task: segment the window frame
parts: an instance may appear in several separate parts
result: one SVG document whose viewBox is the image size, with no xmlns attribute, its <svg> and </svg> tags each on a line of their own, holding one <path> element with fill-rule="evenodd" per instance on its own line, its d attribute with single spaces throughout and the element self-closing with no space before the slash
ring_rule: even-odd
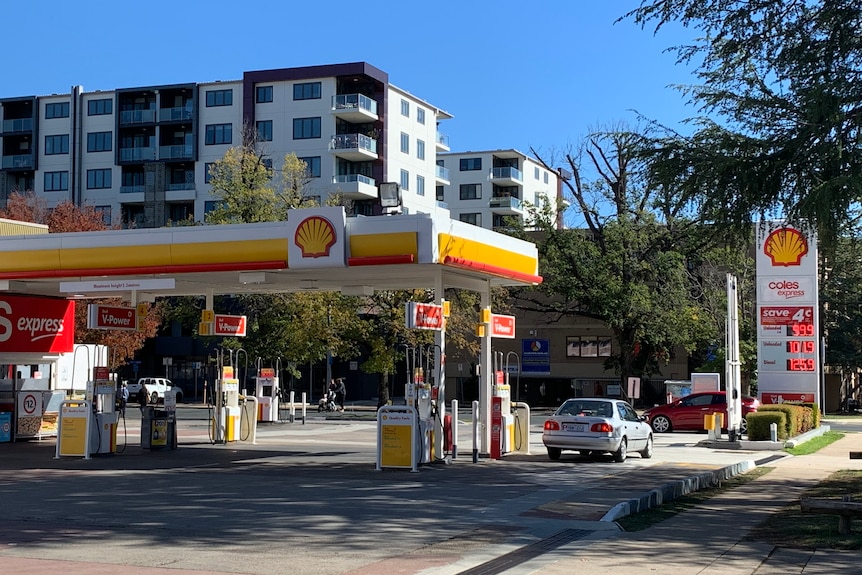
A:
<svg viewBox="0 0 862 575">
<path fill-rule="evenodd" d="M 273 94 L 274 90 L 272 85 L 265 86 L 256 86 L 255 93 L 255 103 L 269 103 L 273 102 Z"/>
<path fill-rule="evenodd" d="M 69 187 L 68 180 L 69 173 L 66 169 L 61 171 L 48 171 L 44 172 L 43 181 L 43 188 L 45 192 L 68 191 Z M 51 181 L 51 185 L 49 188 L 48 184 L 49 178 Z M 55 183 L 61 187 L 54 187 Z M 55 182 L 55 178 L 57 178 L 58 182 Z"/>
<path fill-rule="evenodd" d="M 459 162 L 459 171 L 482 171 L 482 157 L 473 157 L 471 158 L 461 158 Z"/>
<path fill-rule="evenodd" d="M 113 170 L 110 168 L 98 168 L 96 169 L 90 169 L 86 170 L 86 189 L 112 189 L 112 176 Z M 101 185 L 98 185 L 99 174 L 101 174 Z"/>
<path fill-rule="evenodd" d="M 317 139 L 321 138 L 322 124 L 321 117 L 302 117 L 302 118 L 293 118 L 293 140 Z M 309 133 L 312 135 L 306 135 L 306 127 L 310 128 Z"/>
<path fill-rule="evenodd" d="M 319 82 L 305 82 L 293 84 L 293 100 L 297 101 L 318 99 L 322 99 L 322 83 L 318 81 Z"/>
<path fill-rule="evenodd" d="M 306 163 L 306 173 L 308 178 L 321 178 L 321 156 L 311 156 L 309 157 L 298 157 L 298 159 Z"/>
<path fill-rule="evenodd" d="M 88 100 L 88 109 L 87 116 L 110 115 L 113 113 L 113 99 L 109 98 L 102 98 L 98 99 L 94 99 Z"/>
<path fill-rule="evenodd" d="M 45 119 L 68 118 L 70 115 L 70 106 L 69 102 L 52 102 L 46 103 L 45 110 Z"/>
<path fill-rule="evenodd" d="M 468 183 L 466 184 L 459 184 L 459 199 L 464 201 L 473 200 L 482 200 L 482 183 Z M 465 195 L 465 191 L 473 190 L 475 195 L 471 196 Z"/>
<path fill-rule="evenodd" d="M 229 88 L 222 89 L 206 90 L 205 93 L 205 107 L 216 107 L 233 106 L 233 89 Z"/>
<path fill-rule="evenodd" d="M 260 142 L 269 142 L 273 141 L 273 120 L 262 120 L 256 122 L 256 128 L 257 140 Z M 261 130 L 263 126 L 265 134 Z"/>
<path fill-rule="evenodd" d="M 232 123 L 222 123 L 220 124 L 207 124 L 205 127 L 205 145 L 228 145 L 232 144 Z M 223 141 L 225 136 L 227 134 L 227 141 Z M 216 137 L 221 134 L 221 138 Z"/>
<path fill-rule="evenodd" d="M 69 152 L 69 134 L 57 134 L 53 135 L 45 135 L 45 155 L 67 155 Z M 55 151 L 56 146 L 54 142 L 58 141 L 60 142 L 60 151 Z"/>
<path fill-rule="evenodd" d="M 112 151 L 112 131 L 101 131 L 97 132 L 87 132 L 87 152 L 90 153 Z"/>
</svg>

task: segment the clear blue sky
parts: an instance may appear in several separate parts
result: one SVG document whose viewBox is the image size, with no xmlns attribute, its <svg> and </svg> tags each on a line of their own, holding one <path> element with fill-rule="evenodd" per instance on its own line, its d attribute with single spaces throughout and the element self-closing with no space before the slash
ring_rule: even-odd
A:
<svg viewBox="0 0 862 575">
<path fill-rule="evenodd" d="M 452 152 L 501 148 L 561 150 L 581 139 L 590 128 L 635 120 L 634 110 L 672 126 L 696 113 L 670 85 L 692 83 L 692 77 L 665 48 L 689 40 L 694 34 L 678 27 L 655 36 L 628 21 L 614 24 L 615 19 L 639 4 L 639 0 L 540 0 L 533 2 L 506 0 L 442 0 L 435 2 L 394 2 L 390 0 L 330 0 L 313 2 L 196 0 L 135 3 L 118 0 L 33 0 L 3 4 L 3 49 L 0 97 L 67 93 L 72 85 L 83 85 L 86 91 L 189 82 L 241 79 L 243 71 L 365 61 L 388 73 L 391 83 L 454 115 L 440 130 L 449 135 Z"/>
</svg>

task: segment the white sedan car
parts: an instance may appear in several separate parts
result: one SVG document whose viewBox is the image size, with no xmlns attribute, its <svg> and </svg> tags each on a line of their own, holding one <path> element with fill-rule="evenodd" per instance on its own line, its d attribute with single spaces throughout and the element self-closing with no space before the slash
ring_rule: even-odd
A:
<svg viewBox="0 0 862 575">
<path fill-rule="evenodd" d="M 545 422 L 542 439 L 551 460 L 559 460 L 563 450 L 574 450 L 585 456 L 602 453 L 611 453 L 617 462 L 624 462 L 629 452 L 638 452 L 645 460 L 653 456 L 653 438 L 651 426 L 626 402 L 622 400 L 606 398 L 574 398 L 565 401 Z"/>
</svg>

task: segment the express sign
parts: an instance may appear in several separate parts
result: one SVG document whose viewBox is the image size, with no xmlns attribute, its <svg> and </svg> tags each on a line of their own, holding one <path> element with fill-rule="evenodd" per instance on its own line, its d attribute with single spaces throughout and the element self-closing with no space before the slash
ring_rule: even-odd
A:
<svg viewBox="0 0 862 575">
<path fill-rule="evenodd" d="M 0 299 L 0 352 L 15 353 L 27 352 L 50 353 L 72 352 L 74 340 L 74 301 L 70 300 L 49 298 L 38 298 L 10 295 L 2 295 Z"/>
</svg>

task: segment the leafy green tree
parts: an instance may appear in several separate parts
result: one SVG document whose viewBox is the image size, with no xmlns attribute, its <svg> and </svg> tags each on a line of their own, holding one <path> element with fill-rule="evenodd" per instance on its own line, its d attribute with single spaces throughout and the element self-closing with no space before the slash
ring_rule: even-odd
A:
<svg viewBox="0 0 862 575">
<path fill-rule="evenodd" d="M 693 66 L 700 84 L 681 87 L 703 115 L 693 120 L 696 130 L 688 136 L 669 132 L 655 140 L 650 168 L 653 177 L 682 191 L 688 199 L 697 203 L 706 220 L 744 232 L 753 218 L 783 217 L 814 223 L 823 246 L 832 246 L 843 231 L 857 223 L 862 192 L 862 91 L 859 80 L 862 70 L 862 1 L 850 0 L 644 0 L 638 8 L 623 16 L 644 27 L 652 25 L 656 33 L 672 22 L 699 31 L 699 36 L 692 44 L 675 47 L 680 64 Z"/>
<path fill-rule="evenodd" d="M 852 381 L 851 375 L 862 370 L 862 240 L 856 236 L 841 239 L 833 258 L 826 262 L 826 279 L 823 283 L 820 295 L 823 303 L 822 323 L 826 340 L 826 364 L 837 367 L 847 385 Z M 845 388 L 842 393 L 846 396 L 850 390 Z"/>
<path fill-rule="evenodd" d="M 672 203 L 673 195 L 644 177 L 644 166 L 640 160 L 644 136 L 636 131 L 617 130 L 593 135 L 583 150 L 588 164 L 600 176 L 594 181 L 585 181 L 582 165 L 573 155 L 567 155 L 566 160 L 573 177 L 564 181 L 569 195 L 568 201 L 586 225 L 578 229 L 559 229 L 555 224 L 557 214 L 547 210 L 530 215 L 542 228 L 538 240 L 540 272 L 544 280 L 537 290 L 520 291 L 518 306 L 523 309 L 542 310 L 554 321 L 566 316 L 588 317 L 603 321 L 613 333 L 616 353 L 606 363 L 606 368 L 615 370 L 624 382 L 626 377 L 634 375 L 647 377 L 660 371 L 661 367 L 679 347 L 689 351 L 717 338 L 716 327 L 692 292 L 693 281 L 688 256 L 707 246 L 712 239 L 708 234 L 703 234 L 690 218 L 681 216 L 682 206 Z M 535 156 L 550 169 L 549 164 L 534 151 Z"/>
</svg>

